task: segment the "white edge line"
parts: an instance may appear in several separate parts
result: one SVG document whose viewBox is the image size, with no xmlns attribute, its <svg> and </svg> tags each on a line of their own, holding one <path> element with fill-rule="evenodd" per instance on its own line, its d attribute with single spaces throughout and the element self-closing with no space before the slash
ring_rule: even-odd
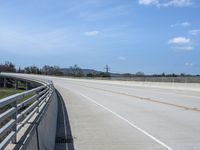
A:
<svg viewBox="0 0 200 150">
<path fill-rule="evenodd" d="M 167 145 L 163 142 L 159 140 L 149 133 L 137 126 L 128 120 L 124 118 L 115 112 L 114 112 L 108 108 L 104 106 L 101 104 L 100 104 L 91 98 L 81 93 L 79 93 L 75 92 L 79 95 L 80 95 L 85 98 L 89 100 L 99 106 L 103 108 L 108 111 L 122 120 L 126 122 L 131 126 L 138 130 L 153 140 L 164 147 L 169 150 L 173 150 L 172 148 Z"/>
</svg>

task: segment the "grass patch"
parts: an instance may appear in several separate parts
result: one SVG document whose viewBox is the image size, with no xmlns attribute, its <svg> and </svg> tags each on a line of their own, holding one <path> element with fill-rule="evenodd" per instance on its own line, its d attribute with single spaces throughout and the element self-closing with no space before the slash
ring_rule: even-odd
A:
<svg viewBox="0 0 200 150">
<path fill-rule="evenodd" d="M 28 95 L 27 95 L 24 97 L 20 99 L 19 98 L 19 103 L 20 103 L 35 95 L 36 94 L 30 94 Z"/>
<path fill-rule="evenodd" d="M 11 88 L 0 88 L 0 99 L 13 95 L 19 93 L 23 92 L 25 90 Z"/>
<path fill-rule="evenodd" d="M 15 94 L 24 92 L 26 90 L 11 88 L 0 88 L 0 102 L 1 100 L 1 99 Z M 6 105 L 4 107 L 0 108 L 0 114 L 11 108 L 13 106 L 10 104 Z M 20 103 L 35 95 L 35 93 L 31 93 L 33 94 L 26 95 L 25 97 L 19 99 L 18 102 L 19 103 Z M 0 123 L 0 128 L 6 125 L 6 123 L 8 123 L 11 119 L 11 117 L 9 117 L 7 118 Z M 28 105 L 23 107 L 18 110 L 18 114 L 19 114 L 32 104 L 34 102 L 30 102 Z M 2 140 L 12 131 L 8 131 L 5 135 L 6 136 L 0 137 L 0 142 L 2 142 Z M 20 120 L 22 121 L 25 117 L 24 117 Z"/>
<path fill-rule="evenodd" d="M 11 88 L 0 88 L 0 99 L 13 95 L 19 93 L 24 92 L 24 90 Z M 34 93 L 27 95 L 22 98 L 21 97 L 18 101 L 18 103 L 20 103 L 35 95 Z M 29 106 L 33 103 L 31 103 L 27 106 Z"/>
<path fill-rule="evenodd" d="M 16 94 L 24 92 L 25 90 L 10 88 L 0 88 L 0 100 L 6 97 Z M 36 94 L 34 93 L 30 94 L 29 94 L 19 99 L 18 100 L 18 104 L 30 98 Z M 9 104 L 0 109 L 0 114 L 4 109 L 4 111 L 12 106 Z M 30 104 L 20 109 L 24 109 L 31 105 L 33 102 L 30 103 Z"/>
</svg>

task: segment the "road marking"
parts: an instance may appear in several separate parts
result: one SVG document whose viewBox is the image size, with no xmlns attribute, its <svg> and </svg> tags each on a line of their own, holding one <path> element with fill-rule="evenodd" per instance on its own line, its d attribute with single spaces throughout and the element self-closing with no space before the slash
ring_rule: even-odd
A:
<svg viewBox="0 0 200 150">
<path fill-rule="evenodd" d="M 111 113 L 122 120 L 126 122 L 131 126 L 144 134 L 156 142 L 164 147 L 168 150 L 173 150 L 172 148 L 167 145 L 163 142 L 156 138 L 152 135 L 146 131 L 134 124 L 120 115 L 115 112 L 114 112 L 108 108 L 101 104 L 97 102 L 91 98 L 79 92 L 74 92 L 77 93 L 79 95 L 80 95 L 85 98 L 89 100 L 99 106 Z"/>
<path fill-rule="evenodd" d="M 101 82 L 101 80 L 96 82 L 95 81 L 91 81 L 90 79 L 86 79 L 87 81 L 81 81 L 81 79 L 70 79 L 62 78 L 64 79 L 71 82 L 79 82 L 88 83 L 88 80 L 90 83 L 94 84 L 98 84 L 112 86 L 122 86 L 130 88 L 136 87 L 139 88 L 150 88 L 148 89 L 152 88 L 162 90 L 177 90 L 184 91 L 183 89 L 179 89 L 167 88 L 156 87 L 146 86 L 130 85 L 124 84 L 108 83 L 109 79 L 107 82 Z M 199 99 L 199 96 L 189 95 L 182 93 L 176 93 L 178 92 L 170 93 L 163 92 L 159 91 L 161 92 L 156 91 L 156 92 L 151 90 L 151 92 L 156 93 L 171 95 L 177 95 L 190 97 L 194 98 Z M 194 92 L 198 92 L 200 91 L 193 90 L 189 90 L 188 91 Z"/>
<path fill-rule="evenodd" d="M 84 86 L 85 87 L 94 89 L 99 90 L 106 92 L 117 94 L 126 96 L 139 99 L 145 101 L 147 101 L 157 103 L 166 105 L 175 107 L 180 108 L 185 110 L 189 110 L 193 111 L 200 112 L 200 109 L 199 108 L 191 107 L 184 106 L 176 104 L 164 102 L 157 100 L 149 98 L 147 98 L 139 96 L 131 95 L 126 93 L 118 92 L 110 90 L 104 89 L 93 87 L 88 86 L 79 84 L 76 85 Z"/>
</svg>

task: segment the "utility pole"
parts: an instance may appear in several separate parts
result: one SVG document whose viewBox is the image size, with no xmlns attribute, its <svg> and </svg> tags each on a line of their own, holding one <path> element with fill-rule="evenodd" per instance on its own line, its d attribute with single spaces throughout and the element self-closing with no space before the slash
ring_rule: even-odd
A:
<svg viewBox="0 0 200 150">
<path fill-rule="evenodd" d="M 105 69 L 107 74 L 109 73 L 110 69 L 107 64 L 106 67 L 103 69 Z"/>
</svg>

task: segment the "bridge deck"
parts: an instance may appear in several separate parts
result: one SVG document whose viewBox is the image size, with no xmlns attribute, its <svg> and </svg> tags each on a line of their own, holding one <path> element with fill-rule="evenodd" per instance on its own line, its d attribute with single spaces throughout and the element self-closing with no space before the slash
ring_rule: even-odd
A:
<svg viewBox="0 0 200 150">
<path fill-rule="evenodd" d="M 128 150 L 139 149 L 143 150 L 148 149 L 158 150 L 167 149 L 181 150 L 192 149 L 197 150 L 200 146 L 200 130 L 199 126 L 200 122 L 200 96 L 199 92 L 189 91 L 184 91 L 137 87 L 131 87 L 123 85 L 115 85 L 102 83 L 88 82 L 75 80 L 52 78 L 55 86 L 61 94 L 67 107 L 73 138 L 75 150 L 99 150 L 104 149 L 109 150 L 113 149 L 118 150 L 124 149 Z"/>
</svg>

